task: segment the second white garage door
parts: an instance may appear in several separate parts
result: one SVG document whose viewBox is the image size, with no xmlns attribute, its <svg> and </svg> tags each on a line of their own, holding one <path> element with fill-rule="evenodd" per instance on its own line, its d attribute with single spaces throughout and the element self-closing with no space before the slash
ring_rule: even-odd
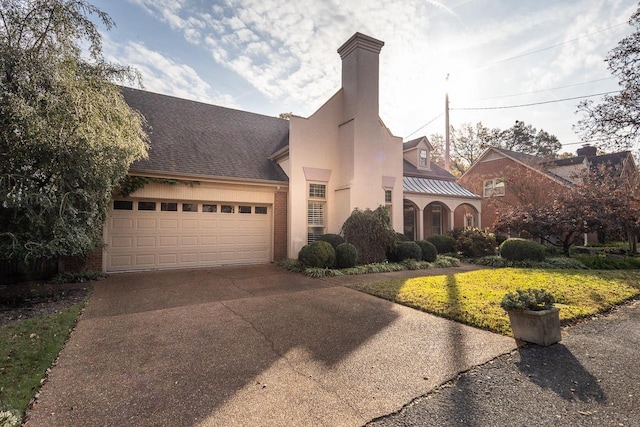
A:
<svg viewBox="0 0 640 427">
<path fill-rule="evenodd" d="M 175 201 L 140 199 L 113 200 L 106 228 L 106 270 L 112 272 L 157 269 L 259 263 L 271 262 L 272 206 L 239 203 Z"/>
</svg>

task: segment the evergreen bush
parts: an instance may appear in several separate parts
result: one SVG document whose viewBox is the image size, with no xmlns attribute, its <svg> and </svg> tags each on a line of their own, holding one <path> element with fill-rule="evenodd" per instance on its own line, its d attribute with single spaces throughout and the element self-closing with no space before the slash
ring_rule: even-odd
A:
<svg viewBox="0 0 640 427">
<path fill-rule="evenodd" d="M 424 240 L 420 240 L 415 242 L 420 248 L 422 252 L 422 260 L 430 262 L 434 262 L 436 260 L 438 253 L 437 249 L 434 244 L 428 241 Z"/>
<path fill-rule="evenodd" d="M 518 238 L 511 238 L 504 241 L 500 246 L 500 256 L 511 261 L 522 261 L 526 260 L 539 261 L 543 261 L 546 255 L 544 246 L 536 242 Z"/>
<path fill-rule="evenodd" d="M 439 234 L 441 235 L 434 235 L 427 238 L 426 240 L 432 243 L 436 248 L 439 254 L 449 253 L 453 253 L 455 250 L 455 240 L 452 236 Z"/>
<path fill-rule="evenodd" d="M 410 241 L 404 241 L 396 244 L 395 253 L 397 258 L 399 262 L 409 259 L 413 259 L 417 261 L 422 260 L 422 251 L 420 247 L 416 242 Z"/>
<path fill-rule="evenodd" d="M 365 264 L 384 261 L 386 257 L 387 249 L 393 244 L 396 234 L 391 225 L 388 210 L 382 206 L 374 210 L 367 209 L 363 210 L 355 209 L 350 216 L 345 222 L 342 227 L 341 233 L 344 237 L 346 242 L 353 244 L 356 248 L 359 262 Z"/>
<path fill-rule="evenodd" d="M 318 240 L 302 248 L 299 253 L 299 260 L 303 265 L 304 267 L 321 268 L 334 268 L 336 263 L 336 254 L 331 244 L 325 241 Z"/>
<path fill-rule="evenodd" d="M 335 251 L 340 244 L 345 243 L 345 241 L 343 237 L 337 234 L 333 234 L 329 233 L 320 236 L 316 239 L 319 240 L 324 241 L 330 243 L 334 249 Z"/>
<path fill-rule="evenodd" d="M 454 230 L 455 234 L 458 235 L 455 246 L 456 251 L 460 252 L 464 257 L 475 258 L 492 255 L 496 253 L 497 244 L 494 235 L 492 233 L 475 228 L 468 228 L 470 229 L 458 230 Z"/>
<path fill-rule="evenodd" d="M 358 261 L 357 250 L 355 246 L 349 243 L 342 243 L 336 247 L 336 259 L 337 267 L 341 269 L 346 268 L 351 268 L 356 266 Z"/>
</svg>

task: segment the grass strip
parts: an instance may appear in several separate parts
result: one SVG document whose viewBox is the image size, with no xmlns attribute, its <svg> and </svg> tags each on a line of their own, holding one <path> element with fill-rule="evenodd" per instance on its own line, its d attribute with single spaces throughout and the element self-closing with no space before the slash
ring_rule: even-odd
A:
<svg viewBox="0 0 640 427">
<path fill-rule="evenodd" d="M 445 275 L 421 277 L 409 279 L 395 279 L 372 283 L 354 284 L 350 287 L 379 297 L 476 327 L 507 335 L 512 335 L 507 314 L 500 306 L 500 302 L 506 293 L 525 288 L 544 288 L 551 292 L 557 300 L 556 307 L 560 308 L 560 320 L 565 323 L 606 311 L 618 304 L 640 295 L 640 271 L 604 271 L 525 269 L 505 268 L 481 270 Z"/>
<path fill-rule="evenodd" d="M 28 319 L 0 327 L 0 411 L 17 411 L 23 415 L 30 401 L 37 393 L 48 368 L 52 365 L 62 348 L 75 324 L 84 302 L 81 302 L 59 313 L 50 316 Z"/>
</svg>

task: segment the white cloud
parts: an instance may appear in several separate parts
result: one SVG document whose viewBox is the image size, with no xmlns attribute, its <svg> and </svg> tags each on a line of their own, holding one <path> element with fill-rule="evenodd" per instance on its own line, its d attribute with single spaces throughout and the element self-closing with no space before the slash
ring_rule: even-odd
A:
<svg viewBox="0 0 640 427">
<path fill-rule="evenodd" d="M 105 37 L 104 42 L 104 51 L 105 57 L 108 61 L 130 66 L 138 70 L 142 77 L 142 82 L 145 90 L 213 104 L 233 108 L 241 107 L 231 94 L 216 93 L 208 83 L 201 78 L 193 68 L 185 64 L 180 64 L 158 52 L 147 48 L 144 44 L 137 42 L 129 42 L 123 45 L 116 43 Z"/>
</svg>

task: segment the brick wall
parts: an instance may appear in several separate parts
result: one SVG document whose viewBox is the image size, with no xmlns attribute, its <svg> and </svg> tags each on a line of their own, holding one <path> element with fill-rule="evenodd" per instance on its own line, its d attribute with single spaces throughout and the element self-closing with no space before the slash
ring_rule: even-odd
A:
<svg viewBox="0 0 640 427">
<path fill-rule="evenodd" d="M 285 190 L 278 190 L 275 194 L 273 211 L 274 219 L 274 260 L 277 261 L 287 258 L 287 204 L 288 192 Z"/>
<path fill-rule="evenodd" d="M 510 159 L 504 158 L 478 163 L 477 163 L 471 172 L 463 177 L 459 183 L 479 195 L 483 195 L 483 190 L 484 180 L 496 178 L 505 178 L 503 179 L 515 178 L 515 181 L 522 180 L 526 176 L 529 183 L 531 191 L 526 193 L 533 203 L 536 200 L 542 200 L 554 191 L 559 190 L 562 186 L 557 182 L 537 172 L 531 170 L 525 166 Z M 509 187 L 509 182 L 507 182 L 504 196 L 496 196 L 494 201 L 489 198 L 483 198 L 481 203 L 482 207 L 482 228 L 493 228 L 496 217 L 497 211 L 502 204 L 517 204 L 518 200 Z"/>
</svg>

